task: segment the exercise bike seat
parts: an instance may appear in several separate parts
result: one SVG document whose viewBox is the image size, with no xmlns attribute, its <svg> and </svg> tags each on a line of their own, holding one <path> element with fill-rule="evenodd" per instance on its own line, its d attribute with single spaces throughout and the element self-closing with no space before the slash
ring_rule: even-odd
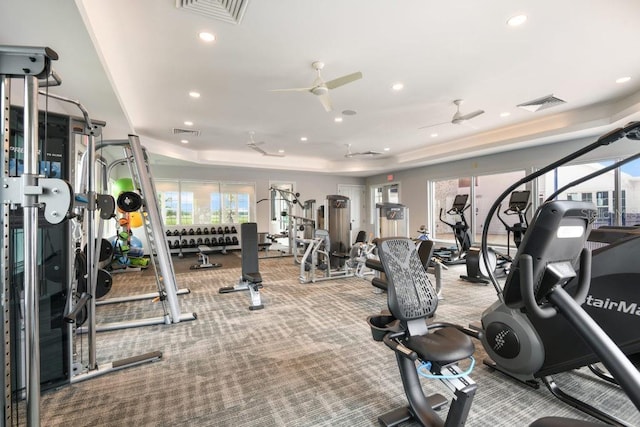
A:
<svg viewBox="0 0 640 427">
<path fill-rule="evenodd" d="M 404 345 L 415 352 L 422 360 L 436 362 L 443 365 L 465 359 L 474 354 L 474 345 L 469 336 L 466 335 L 454 327 L 444 327 L 430 332 L 425 335 L 419 335 L 409 336 Z"/>
</svg>

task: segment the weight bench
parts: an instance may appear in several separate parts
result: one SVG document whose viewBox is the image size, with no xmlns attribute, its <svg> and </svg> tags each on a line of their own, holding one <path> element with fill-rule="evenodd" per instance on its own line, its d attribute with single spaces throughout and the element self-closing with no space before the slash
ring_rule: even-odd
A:
<svg viewBox="0 0 640 427">
<path fill-rule="evenodd" d="M 198 248 L 199 252 L 198 253 L 198 259 L 199 263 L 191 266 L 190 269 L 213 268 L 218 268 L 222 267 L 222 264 L 216 263 L 210 263 L 209 255 L 215 251 L 214 249 L 206 245 L 199 245 Z"/>
<path fill-rule="evenodd" d="M 228 293 L 240 291 L 249 290 L 251 299 L 250 310 L 258 310 L 264 308 L 261 298 L 259 290 L 263 287 L 261 275 L 259 271 L 258 248 L 258 236 L 256 223 L 243 223 L 241 226 L 241 235 L 240 239 L 242 260 L 241 261 L 241 276 L 237 284 L 231 287 L 224 287 L 219 289 L 219 293 Z"/>
</svg>

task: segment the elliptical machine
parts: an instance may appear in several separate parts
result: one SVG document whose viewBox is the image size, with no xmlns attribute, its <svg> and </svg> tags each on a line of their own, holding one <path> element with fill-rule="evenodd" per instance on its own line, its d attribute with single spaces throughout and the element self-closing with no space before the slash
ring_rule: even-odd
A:
<svg viewBox="0 0 640 427">
<path fill-rule="evenodd" d="M 518 219 L 519 220 L 512 225 L 510 225 L 500 216 L 500 212 L 499 208 L 496 212 L 498 218 L 502 223 L 507 231 L 507 253 L 506 257 L 511 261 L 510 246 L 510 237 L 513 233 L 513 240 L 517 250 L 521 243 L 523 237 L 529 225 L 527 218 L 527 214 L 531 206 L 529 190 L 524 190 L 522 191 L 516 191 L 512 192 L 509 201 L 508 207 L 503 213 L 510 216 L 517 215 Z"/>
<path fill-rule="evenodd" d="M 456 246 L 455 250 L 448 248 L 440 248 L 434 251 L 434 255 L 440 259 L 446 265 L 452 265 L 465 263 L 465 257 L 467 252 L 471 246 L 471 237 L 469 231 L 469 226 L 464 214 L 465 211 L 471 207 L 470 202 L 468 205 L 468 194 L 457 194 L 451 208 L 445 212 L 449 215 L 455 215 L 459 216 L 459 220 L 454 223 L 450 223 L 443 219 L 443 209 L 441 208 L 439 214 L 439 220 L 445 224 L 452 228 L 454 234 Z"/>
<path fill-rule="evenodd" d="M 483 312 L 481 331 L 476 335 L 481 341 L 491 360 L 484 363 L 510 376 L 536 387 L 540 379 L 554 395 L 565 402 L 602 421 L 616 425 L 627 425 L 622 421 L 562 391 L 555 383 L 551 375 L 595 363 L 601 360 L 574 330 L 564 317 L 556 316 L 552 318 L 535 315 L 530 307 L 512 303 L 513 300 L 522 300 L 518 296 L 510 295 L 517 286 L 512 286 L 513 280 L 518 280 L 521 267 L 513 263 L 503 290 L 487 265 L 489 277 L 497 292 L 498 300 Z M 627 356 L 640 352 L 640 337 L 637 333 L 640 327 L 640 285 L 640 267 L 637 262 L 637 255 L 640 251 L 640 235 L 632 235 L 618 240 L 607 246 L 594 250 L 591 265 L 592 270 L 590 284 L 583 297 L 583 308 Z M 622 138 L 640 140 L 640 122 L 635 122 L 606 134 L 595 142 L 541 169 L 510 186 L 498 198 L 489 211 L 485 222 L 487 226 L 503 199 L 512 191 L 524 184 L 599 147 L 610 144 Z M 567 189 L 612 169 L 640 156 L 635 155 L 573 182 L 555 192 L 547 200 L 548 202 Z M 532 235 L 530 228 L 524 235 L 523 243 L 528 240 L 529 245 L 546 245 L 545 240 Z M 575 296 L 579 288 L 577 279 L 569 280 L 565 288 L 569 294 Z M 488 225 L 482 233 L 482 250 L 486 260 Z M 533 223 L 540 214 L 540 208 L 534 216 Z M 574 229 L 568 228 L 569 234 Z"/>
</svg>

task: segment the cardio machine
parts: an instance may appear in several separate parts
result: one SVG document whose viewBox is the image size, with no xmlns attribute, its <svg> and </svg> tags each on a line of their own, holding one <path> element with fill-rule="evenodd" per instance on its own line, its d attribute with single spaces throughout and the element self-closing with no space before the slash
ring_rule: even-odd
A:
<svg viewBox="0 0 640 427">
<path fill-rule="evenodd" d="M 596 363 L 602 359 L 574 330 L 572 324 L 562 316 L 548 317 L 537 316 L 529 307 L 513 303 L 515 286 L 511 283 L 519 278 L 520 266 L 514 260 L 503 290 L 491 271 L 488 275 L 498 294 L 498 300 L 483 312 L 478 336 L 491 360 L 485 360 L 486 364 L 510 376 L 535 387 L 539 387 L 539 380 L 559 399 L 602 421 L 616 425 L 626 425 L 623 421 L 603 412 L 560 389 L 551 375 Z M 626 355 L 640 354 L 640 337 L 637 332 L 640 328 L 640 266 L 636 259 L 640 249 L 640 234 L 628 233 L 625 237 L 615 239 L 609 244 L 593 251 L 590 284 L 581 298 L 582 308 L 605 332 Z M 516 188 L 603 145 L 607 145 L 625 137 L 629 139 L 640 140 L 640 123 L 636 122 L 602 136 L 595 142 L 535 172 L 512 185 L 500 196 L 490 209 L 485 223 L 489 223 L 503 198 Z M 556 244 L 547 242 L 539 226 L 534 230 L 532 225 L 526 232 L 516 255 L 516 261 L 524 246 Z M 552 194 L 547 201 L 569 188 L 623 164 L 628 158 L 571 183 Z M 575 296 L 581 292 L 578 279 L 568 279 L 565 288 L 568 293 Z M 482 251 L 487 251 L 487 226 L 482 235 Z M 532 224 L 538 221 L 545 203 L 535 214 Z M 587 210 L 592 208 L 586 205 L 579 208 Z"/>
<path fill-rule="evenodd" d="M 445 212 L 449 215 L 456 215 L 460 219 L 454 223 L 450 223 L 443 219 L 443 209 L 441 208 L 439 214 L 439 220 L 443 223 L 451 227 L 454 233 L 456 247 L 455 251 L 449 248 L 440 248 L 434 251 L 434 255 L 440 259 L 446 265 L 463 264 L 467 252 L 471 246 L 471 237 L 469 231 L 469 226 L 464 214 L 465 211 L 471 207 L 470 202 L 468 205 L 468 194 L 457 194 L 451 208 Z"/>
<path fill-rule="evenodd" d="M 503 278 L 508 272 L 510 267 L 509 264 L 512 259 L 510 252 L 510 236 L 512 233 L 516 249 L 520 244 L 523 236 L 528 226 L 527 213 L 531 206 L 529 201 L 530 191 L 525 190 L 521 191 L 513 191 L 510 196 L 508 208 L 503 213 L 506 215 L 517 215 L 519 221 L 510 226 L 500 215 L 500 208 L 496 211 L 498 219 L 501 221 L 507 231 L 507 255 L 499 253 L 488 247 L 489 259 L 487 263 L 484 262 L 483 255 L 479 247 L 470 247 L 465 258 L 466 270 L 466 275 L 461 275 L 460 278 L 468 282 L 487 284 L 491 282 L 488 278 L 487 268 L 491 268 L 494 274 L 500 274 Z"/>
<path fill-rule="evenodd" d="M 531 206 L 530 199 L 530 190 L 524 190 L 522 191 L 516 191 L 512 192 L 509 200 L 508 207 L 503 213 L 509 216 L 517 215 L 518 221 L 510 225 L 506 222 L 500 214 L 500 209 L 496 211 L 498 219 L 501 221 L 507 231 L 507 258 L 511 260 L 510 249 L 510 237 L 513 233 L 513 241 L 517 250 L 529 225 L 527 218 L 527 214 Z"/>
</svg>

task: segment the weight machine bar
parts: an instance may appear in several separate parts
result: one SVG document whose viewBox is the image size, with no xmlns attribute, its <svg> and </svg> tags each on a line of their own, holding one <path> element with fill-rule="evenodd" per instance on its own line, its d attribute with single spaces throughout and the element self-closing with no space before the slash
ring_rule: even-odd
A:
<svg viewBox="0 0 640 427">
<path fill-rule="evenodd" d="M 10 425 L 11 419 L 12 399 L 11 368 L 11 353 L 9 348 L 11 340 L 10 304 L 8 302 L 10 298 L 9 263 L 9 220 L 9 208 L 8 204 L 2 204 L 2 240 L 5 244 L 0 245 L 0 259 L 2 259 L 2 266 L 0 272 L 0 279 L 1 293 L 0 304 L 2 308 L 2 314 L 0 318 L 2 325 L 3 352 L 1 358 L 3 366 L 1 383 L 2 387 L 2 415 L 3 425 Z M 9 177 L 9 145 L 10 103 L 10 89 L 11 79 L 4 75 L 0 75 L 0 134 L 3 146 L 1 155 L 2 163 L 2 171 L 1 178 Z"/>
<path fill-rule="evenodd" d="M 165 291 L 171 317 L 171 323 L 179 323 L 181 320 L 181 313 L 177 298 L 177 285 L 175 279 L 175 275 L 167 244 L 164 238 L 164 231 L 162 225 L 162 220 L 157 205 L 156 194 L 153 187 L 148 166 L 143 148 L 137 135 L 129 135 L 129 139 L 130 147 L 136 167 L 139 182 L 148 214 L 158 259 L 160 270 L 164 284 Z"/>
<path fill-rule="evenodd" d="M 26 364 L 26 390 L 27 424 L 30 427 L 40 426 L 40 357 L 39 334 L 39 290 L 37 262 L 38 214 L 37 195 L 27 189 L 37 187 L 38 139 L 38 106 L 37 102 L 38 82 L 37 77 L 31 76 L 24 76 L 24 171 L 22 178 L 25 191 L 23 205 L 24 282 L 25 302 L 25 322 L 26 344 L 25 352 Z"/>
</svg>

